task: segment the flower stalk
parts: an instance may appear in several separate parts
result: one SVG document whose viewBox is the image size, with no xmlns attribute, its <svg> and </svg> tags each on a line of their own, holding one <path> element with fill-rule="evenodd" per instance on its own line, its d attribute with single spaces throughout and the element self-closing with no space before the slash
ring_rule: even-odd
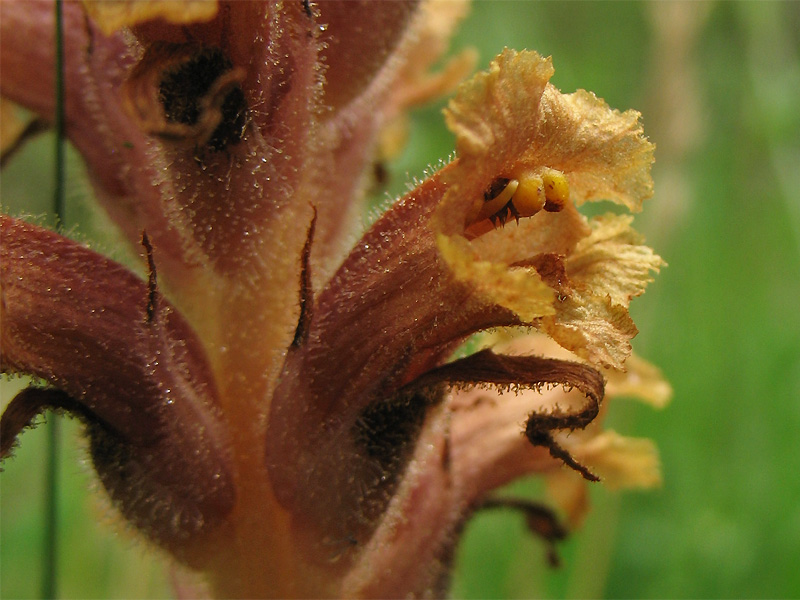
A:
<svg viewBox="0 0 800 600">
<path fill-rule="evenodd" d="M 45 408 L 66 409 L 84 422 L 93 464 L 107 493 L 125 519 L 184 566 L 200 573 L 216 597 L 390 597 L 446 594 L 456 541 L 467 519 L 478 509 L 502 506 L 523 510 L 530 525 L 550 546 L 565 533 L 553 512 L 521 499 L 496 499 L 493 490 L 524 475 L 539 474 L 574 499 L 590 480 L 620 485 L 658 481 L 655 450 L 602 429 L 610 382 L 628 381 L 624 369 L 636 330 L 627 310 L 663 263 L 632 229 L 630 217 L 609 215 L 589 220 L 577 210 L 582 202 L 605 199 L 637 212 L 652 191 L 649 169 L 654 154 L 634 111 L 619 113 L 588 92 L 563 94 L 551 85 L 552 61 L 533 52 L 504 51 L 488 68 L 460 86 L 444 115 L 456 138 L 456 158 L 402 197 L 351 246 L 366 175 L 384 131 L 395 131 L 409 105 L 451 88 L 470 56 L 455 57 L 438 75 L 428 70 L 459 17 L 455 4 L 400 2 L 365 6 L 351 2 L 182 2 L 71 3 L 64 6 L 65 130 L 87 163 L 98 201 L 141 257 L 143 277 L 65 237 L 12 217 L 2 215 L 2 371 L 35 375 L 44 385 L 18 394 L 1 417 L 4 458 L 23 429 Z M 42 47 L 29 48 L 18 32 L 51 35 L 52 16 L 39 3 L 5 2 L 2 9 L 2 95 L 50 119 L 54 111 L 52 88 L 28 76 L 30 65 L 51 69 L 56 58 Z M 483 334 L 487 348 L 462 356 L 455 354 L 474 333 L 512 331 L 510 339 Z M 582 510 L 564 501 L 560 508 L 570 525 L 579 522 Z"/>
</svg>

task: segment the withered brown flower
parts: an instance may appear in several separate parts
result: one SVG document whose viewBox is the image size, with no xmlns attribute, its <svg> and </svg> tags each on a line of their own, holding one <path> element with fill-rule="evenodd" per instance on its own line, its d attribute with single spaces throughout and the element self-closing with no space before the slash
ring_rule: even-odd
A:
<svg viewBox="0 0 800 600">
<path fill-rule="evenodd" d="M 586 219 L 576 208 L 585 201 L 612 200 L 635 212 L 652 192 L 653 147 L 644 136 L 636 111 L 617 112 L 588 92 L 564 95 L 551 85 L 552 63 L 534 52 L 507 51 L 459 88 L 444 114 L 456 138 L 456 158 L 403 196 L 351 247 L 370 164 L 382 133 L 402 122 L 405 107 L 448 89 L 471 60 L 465 53 L 434 75 L 427 73 L 461 12 L 457 4 L 298 2 L 92 2 L 64 4 L 67 133 L 85 159 L 99 201 L 129 243 L 142 248 L 144 279 L 72 240 L 12 217 L 2 216 L 2 370 L 35 375 L 44 386 L 26 389 L 10 403 L 2 417 L 2 453 L 8 455 L 20 430 L 46 408 L 61 408 L 83 419 L 99 479 L 124 516 L 148 538 L 205 578 L 213 595 L 228 597 L 295 596 L 383 597 L 440 595 L 446 591 L 453 550 L 465 520 L 482 507 L 507 506 L 525 511 L 531 527 L 551 543 L 564 533 L 551 512 L 527 500 L 494 498 L 491 491 L 525 474 L 543 473 L 572 527 L 586 507 L 583 480 L 603 478 L 613 485 L 653 485 L 659 478 L 653 445 L 602 430 L 603 396 L 623 389 L 662 403 L 668 394 L 656 371 L 640 360 L 623 374 L 636 330 L 627 308 L 662 264 L 621 215 Z M 2 95 L 49 119 L 55 109 L 51 81 L 30 74 L 53 71 L 53 7 L 49 3 L 2 2 Z M 486 331 L 479 351 L 457 353 L 469 336 Z"/>
</svg>

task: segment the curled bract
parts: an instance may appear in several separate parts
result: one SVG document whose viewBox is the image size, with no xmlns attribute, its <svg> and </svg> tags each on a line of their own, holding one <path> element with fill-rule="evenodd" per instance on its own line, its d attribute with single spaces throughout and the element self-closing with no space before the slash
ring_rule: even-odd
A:
<svg viewBox="0 0 800 600">
<path fill-rule="evenodd" d="M 47 408 L 70 412 L 85 422 L 93 463 L 111 498 L 130 521 L 156 541 L 187 561 L 192 561 L 191 545 L 225 520 L 235 501 L 228 433 L 219 406 L 217 389 L 201 344 L 183 318 L 161 297 L 155 303 L 151 289 L 125 268 L 57 234 L 5 216 L 0 216 L 0 319 L 0 367 L 3 373 L 29 373 L 51 387 L 25 389 L 10 402 L 2 417 L 2 458 L 8 455 L 18 434 Z"/>
</svg>

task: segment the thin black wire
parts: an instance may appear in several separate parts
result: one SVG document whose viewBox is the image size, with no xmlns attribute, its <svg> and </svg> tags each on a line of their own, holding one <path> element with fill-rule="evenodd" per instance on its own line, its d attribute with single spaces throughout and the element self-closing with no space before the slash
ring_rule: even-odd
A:
<svg viewBox="0 0 800 600">
<path fill-rule="evenodd" d="M 58 470 L 58 461 L 60 432 L 59 419 L 52 413 L 48 426 L 47 451 L 45 515 L 42 589 L 41 596 L 48 599 L 57 598 L 57 561 L 59 485 Z M 55 113 L 54 118 L 55 140 L 55 185 L 53 201 L 57 228 L 63 228 L 65 221 L 65 153 L 64 130 L 64 52 L 62 0 L 55 0 Z"/>
</svg>

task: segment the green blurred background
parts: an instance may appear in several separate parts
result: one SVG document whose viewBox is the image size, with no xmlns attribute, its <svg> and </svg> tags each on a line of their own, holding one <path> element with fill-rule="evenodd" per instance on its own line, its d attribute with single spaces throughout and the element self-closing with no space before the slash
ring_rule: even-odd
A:
<svg viewBox="0 0 800 600">
<path fill-rule="evenodd" d="M 597 485 L 591 490 L 594 509 L 583 530 L 561 546 L 563 568 L 549 571 L 541 543 L 527 534 L 520 516 L 500 513 L 480 515 L 470 524 L 458 556 L 453 593 L 456 598 L 579 597 L 769 598 L 800 597 L 800 257 L 800 3 L 585 3 L 477 2 L 454 42 L 454 48 L 477 47 L 482 69 L 504 46 L 535 49 L 555 60 L 554 84 L 567 93 L 581 87 L 593 91 L 615 108 L 641 110 L 647 134 L 657 144 L 656 193 L 635 223 L 669 265 L 631 309 L 642 333 L 634 341 L 635 350 L 661 367 L 675 389 L 673 404 L 660 413 L 640 404 L 618 401 L 611 411 L 611 425 L 623 434 L 654 438 L 662 453 L 664 488 L 645 492 L 610 492 Z M 59 594 L 71 598 L 170 597 L 164 557 L 151 554 L 113 517 L 92 479 L 73 423 L 62 421 Z M 35 597 L 39 594 L 45 427 L 26 432 L 14 459 L 4 465 L 0 514 L 0 593 L 4 598 Z M 41 137 L 7 167 L 0 183 L 5 210 L 45 213 L 52 194 L 51 168 L 52 138 Z M 415 112 L 409 145 L 401 159 L 387 166 L 391 178 L 379 195 L 401 193 L 409 179 L 451 152 L 454 141 L 441 122 L 441 104 Z M 78 160 L 71 156 L 67 225 L 98 223 L 81 200 L 87 193 Z M 513 492 L 539 494 L 537 482 L 522 482 Z M 3 387 L 3 404 L 12 396 L 13 381 Z"/>
</svg>

